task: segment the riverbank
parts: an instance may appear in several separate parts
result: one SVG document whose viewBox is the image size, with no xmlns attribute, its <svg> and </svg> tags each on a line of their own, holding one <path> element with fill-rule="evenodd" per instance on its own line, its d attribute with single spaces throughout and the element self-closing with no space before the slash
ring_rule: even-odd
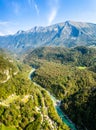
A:
<svg viewBox="0 0 96 130">
<path fill-rule="evenodd" d="M 57 112 L 59 116 L 62 120 L 63 122 L 69 126 L 71 130 L 77 130 L 77 128 L 76 128 L 74 123 L 66 116 L 68 115 L 65 115 L 63 111 L 60 109 L 60 104 L 62 102 L 58 100 L 46 90 L 43 88 L 49 95 L 51 99 L 53 102 L 55 109 Z M 34 67 L 29 74 L 30 81 L 31 79 L 32 81 L 33 75 L 36 70 Z M 35 85 L 42 88 L 40 85 L 35 82 L 33 82 L 34 84 Z"/>
</svg>

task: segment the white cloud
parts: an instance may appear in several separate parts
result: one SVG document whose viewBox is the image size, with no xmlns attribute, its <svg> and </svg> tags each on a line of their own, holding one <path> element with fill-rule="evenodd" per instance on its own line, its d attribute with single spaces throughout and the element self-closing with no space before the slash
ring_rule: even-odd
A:
<svg viewBox="0 0 96 130">
<path fill-rule="evenodd" d="M 5 34 L 1 32 L 0 31 L 0 36 L 4 36 Z"/>
<path fill-rule="evenodd" d="M 12 1 L 13 10 L 15 14 L 18 14 L 20 11 L 20 5 L 17 4 L 19 3 L 13 2 Z"/>
<path fill-rule="evenodd" d="M 35 2 L 34 6 L 37 13 L 39 16 L 39 9 L 36 3 Z"/>
<path fill-rule="evenodd" d="M 52 24 L 52 23 L 56 17 L 58 12 L 59 4 L 59 0 L 49 0 L 50 13 L 48 15 L 48 25 Z"/>
<path fill-rule="evenodd" d="M 14 30 L 18 28 L 16 26 L 17 24 L 17 23 L 10 21 L 1 21 L 0 19 L 0 36 L 8 35 L 11 34 L 15 33 L 16 30 Z M 13 28 L 16 27 L 15 29 Z"/>
<path fill-rule="evenodd" d="M 31 5 L 31 0 L 28 0 L 28 4 Z"/>
<path fill-rule="evenodd" d="M 58 4 L 60 0 L 54 0 L 52 1 L 56 3 L 54 4 Z"/>
<path fill-rule="evenodd" d="M 38 16 L 40 11 L 38 6 L 35 0 L 28 0 L 28 2 L 31 8 L 32 6 L 35 10 Z"/>
<path fill-rule="evenodd" d="M 0 26 L 4 26 L 10 23 L 8 22 L 10 21 L 0 21 Z"/>
<path fill-rule="evenodd" d="M 8 31 L 4 30 L 6 31 L 2 30 L 4 31 L 0 32 L 0 36 L 11 35 L 15 33 L 11 31 Z"/>
<path fill-rule="evenodd" d="M 53 9 L 52 10 L 50 14 L 49 13 L 48 21 L 48 25 L 50 25 L 53 21 L 55 18 L 57 14 L 57 9 L 55 8 Z"/>
</svg>

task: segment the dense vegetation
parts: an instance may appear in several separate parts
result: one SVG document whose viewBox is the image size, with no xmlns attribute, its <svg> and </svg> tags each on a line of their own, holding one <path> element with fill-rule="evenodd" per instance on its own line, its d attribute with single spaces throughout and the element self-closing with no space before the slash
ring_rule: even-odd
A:
<svg viewBox="0 0 96 130">
<path fill-rule="evenodd" d="M 5 125 L 1 124 L 0 126 L 0 130 L 16 130 L 16 128 L 6 127 Z"/>
<path fill-rule="evenodd" d="M 10 129 L 15 130 L 15 128 L 18 130 L 41 130 L 39 129 L 48 130 L 69 130 L 68 126 L 62 122 L 57 113 L 55 110 L 53 103 L 50 98 L 47 92 L 43 89 L 33 84 L 34 83 L 30 81 L 28 76 L 31 69 L 28 65 L 25 65 L 18 62 L 10 62 L 10 59 L 4 55 L 2 54 L 0 57 L 0 69 L 4 75 L 2 76 L 5 77 L 6 73 L 4 73 L 4 70 L 10 70 L 10 69 L 11 67 L 11 72 L 9 71 L 8 75 L 6 76 L 10 75 L 10 78 L 6 79 L 8 80 L 2 78 L 2 79 L 0 83 L 0 127 L 1 130 Z M 4 81 L 6 82 L 1 82 Z"/>
<path fill-rule="evenodd" d="M 59 63 L 67 65 L 70 65 L 68 64 L 75 66 L 85 66 L 90 67 L 88 66 L 95 65 L 96 63 L 96 49 L 92 48 L 84 47 L 86 46 L 80 46 L 82 47 L 77 47 L 69 49 L 68 48 L 58 47 L 44 47 L 38 48 L 34 50 L 28 54 L 27 55 L 24 60 L 24 62 L 34 65 L 40 66 L 40 62 L 41 63 L 46 60 L 49 61 L 56 62 L 54 63 Z"/>
<path fill-rule="evenodd" d="M 48 93 L 42 88 L 46 89 L 58 99 L 61 100 L 61 108 L 78 127 L 79 130 L 85 130 L 86 128 L 89 130 L 96 130 L 96 113 L 95 109 L 96 105 L 96 48 L 89 48 L 81 46 L 82 47 L 77 47 L 69 49 L 58 47 L 46 47 L 38 48 L 34 50 L 28 54 L 23 55 L 24 63 L 29 63 L 29 65 L 22 64 L 18 61 L 16 61 L 9 57 L 9 55 L 5 54 L 3 50 L 0 50 L 0 125 L 0 129 L 9 129 L 26 130 L 41 130 L 39 129 L 48 130 L 69 130 L 68 126 L 63 123 L 62 122 L 55 110 L 53 103 L 50 98 Z M 37 85 L 30 81 L 28 76 L 31 69 L 29 66 L 30 65 L 32 66 L 37 67 L 36 71 L 33 76 L 33 80 L 42 86 L 44 88 L 38 87 Z"/>
<path fill-rule="evenodd" d="M 18 69 L 15 65 L 15 61 L 9 57 L 9 55 L 4 53 L 4 52 L 1 48 L 0 51 L 0 83 L 6 82 L 8 79 L 18 71 Z"/>
<path fill-rule="evenodd" d="M 30 53 L 29 54 L 25 59 L 24 62 L 29 62 L 29 64 L 38 67 L 38 68 L 34 74 L 34 81 L 35 81 L 43 87 L 45 88 L 55 95 L 57 98 L 62 100 L 61 105 L 62 110 L 67 113 L 68 116 L 69 114 L 70 119 L 78 125 L 78 129 L 82 129 L 95 130 L 96 128 L 96 113 L 95 109 L 96 105 L 96 49 L 84 47 L 80 47 L 76 47 L 71 49 L 59 48 L 50 47 L 46 48 L 45 47 L 36 49 Z"/>
</svg>

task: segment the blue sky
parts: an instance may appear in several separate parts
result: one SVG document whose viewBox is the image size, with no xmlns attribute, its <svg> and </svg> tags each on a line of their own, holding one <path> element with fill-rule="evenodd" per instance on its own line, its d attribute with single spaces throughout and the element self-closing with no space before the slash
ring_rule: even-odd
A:
<svg viewBox="0 0 96 130">
<path fill-rule="evenodd" d="M 67 20 L 77 21 L 86 22 L 96 23 L 96 0 L 0 0 L 0 35 L 12 34 L 17 32 L 19 30 L 26 30 L 30 29 L 35 26 L 49 26 L 49 25 L 57 23 L 66 21 Z"/>
</svg>

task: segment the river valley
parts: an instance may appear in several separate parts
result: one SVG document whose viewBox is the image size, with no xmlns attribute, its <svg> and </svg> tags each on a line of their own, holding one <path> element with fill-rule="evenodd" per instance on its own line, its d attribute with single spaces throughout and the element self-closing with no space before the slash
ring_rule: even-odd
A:
<svg viewBox="0 0 96 130">
<path fill-rule="evenodd" d="M 33 80 L 34 85 L 35 85 L 42 88 L 48 93 L 50 97 L 53 102 L 55 109 L 59 116 L 62 120 L 63 122 L 69 126 L 71 130 L 77 130 L 76 126 L 75 125 L 67 116 L 61 109 L 60 106 L 61 101 L 57 100 L 54 96 L 41 86 L 35 82 Z M 30 73 L 29 75 L 29 79 L 32 80 L 34 73 L 36 70 L 37 69 L 33 68 Z"/>
</svg>

